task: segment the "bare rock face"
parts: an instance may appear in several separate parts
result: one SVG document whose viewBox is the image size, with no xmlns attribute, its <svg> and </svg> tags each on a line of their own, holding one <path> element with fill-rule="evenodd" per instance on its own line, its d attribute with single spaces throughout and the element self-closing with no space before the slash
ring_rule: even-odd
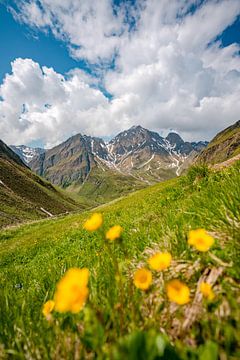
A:
<svg viewBox="0 0 240 360">
<path fill-rule="evenodd" d="M 53 183 L 65 187 L 76 181 L 82 183 L 90 171 L 95 162 L 91 149 L 91 144 L 92 138 L 78 134 L 72 137 L 63 143 L 55 147 L 36 157 L 30 162 L 30 166 L 37 174 L 42 176 Z"/>
<path fill-rule="evenodd" d="M 108 147 L 110 157 L 117 168 L 124 172 L 132 174 L 132 175 L 149 183 L 152 183 L 174 177 L 180 174 L 182 170 L 181 168 L 190 154 L 197 154 L 195 148 L 189 143 L 184 142 L 182 138 L 177 133 L 171 133 L 165 138 L 161 137 L 158 133 L 150 131 L 139 126 L 135 126 L 117 135 L 114 139 L 109 142 Z"/>
<path fill-rule="evenodd" d="M 66 187 L 74 183 L 81 184 L 85 182 L 93 169 L 98 169 L 103 172 L 109 172 L 109 176 L 112 176 L 113 172 L 130 177 L 134 181 L 142 182 L 145 184 L 150 184 L 174 177 L 179 175 L 184 167 L 192 160 L 193 156 L 199 152 L 198 147 L 204 146 L 204 144 L 184 142 L 182 138 L 176 133 L 171 133 L 165 138 L 161 137 L 158 133 L 150 131 L 140 126 L 134 126 L 129 129 L 120 133 L 108 143 L 99 138 L 78 134 L 59 145 L 35 156 L 29 164 L 32 170 L 55 184 Z"/>
</svg>

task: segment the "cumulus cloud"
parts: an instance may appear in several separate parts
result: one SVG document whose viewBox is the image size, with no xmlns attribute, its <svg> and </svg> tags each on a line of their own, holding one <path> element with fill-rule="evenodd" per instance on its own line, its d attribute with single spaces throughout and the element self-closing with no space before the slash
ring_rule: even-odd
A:
<svg viewBox="0 0 240 360">
<path fill-rule="evenodd" d="M 8 143 L 27 142 L 41 138 L 48 147 L 58 142 L 63 140 L 75 130 L 80 131 L 91 131 L 91 127 L 99 127 L 100 123 L 94 123 L 94 118 L 90 115 L 97 110 L 99 106 L 105 106 L 109 103 L 104 95 L 97 89 L 92 88 L 83 80 L 81 72 L 74 73 L 67 79 L 50 68 L 45 67 L 41 68 L 38 64 L 30 59 L 16 59 L 12 64 L 12 75 L 7 75 L 0 89 L 0 95 L 3 99 L 0 103 L 0 130 L 1 134 L 7 134 Z M 106 132 L 108 127 L 106 118 L 106 123 L 101 125 Z"/>
<path fill-rule="evenodd" d="M 140 0 L 135 3 L 125 2 L 115 9 L 110 0 L 95 1 L 61 0 L 19 1 L 18 11 L 13 15 L 21 21 L 45 31 L 51 30 L 55 36 L 64 39 L 69 46 L 71 55 L 103 67 L 115 58 L 115 68 L 104 68 L 100 78 L 93 77 L 79 69 L 74 69 L 64 76 L 49 68 L 43 67 L 29 59 L 16 59 L 12 64 L 12 74 L 7 75 L 0 89 L 0 131 L 8 143 L 26 143 L 32 140 L 41 139 L 48 146 L 58 143 L 74 133 L 81 132 L 97 136 L 111 135 L 136 124 L 158 131 L 176 130 L 189 140 L 211 138 L 216 132 L 237 120 L 240 112 L 240 68 L 239 45 L 235 43 L 223 48 L 220 41 L 213 40 L 235 21 L 240 12 L 240 4 L 238 0 L 219 1 L 207 1 L 193 10 L 192 6 L 199 2 L 194 1 Z M 98 88 L 100 82 L 113 97 L 110 101 Z"/>
</svg>

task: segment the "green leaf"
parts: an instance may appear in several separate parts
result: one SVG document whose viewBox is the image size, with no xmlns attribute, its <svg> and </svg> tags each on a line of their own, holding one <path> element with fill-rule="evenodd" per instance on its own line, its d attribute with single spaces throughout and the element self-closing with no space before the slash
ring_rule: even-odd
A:
<svg viewBox="0 0 240 360">
<path fill-rule="evenodd" d="M 211 341 L 207 341 L 206 344 L 205 344 L 199 348 L 199 360 L 217 360 L 218 358 L 218 345 L 215 343 Z"/>
</svg>

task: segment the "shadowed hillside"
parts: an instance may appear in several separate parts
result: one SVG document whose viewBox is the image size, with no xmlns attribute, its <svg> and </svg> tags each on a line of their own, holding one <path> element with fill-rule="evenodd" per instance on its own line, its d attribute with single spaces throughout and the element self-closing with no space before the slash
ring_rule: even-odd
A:
<svg viewBox="0 0 240 360">
<path fill-rule="evenodd" d="M 54 215 L 67 212 L 78 208 L 78 205 L 71 199 L 64 195 L 50 184 L 31 172 L 30 170 L 22 161 L 7 145 L 0 141 L 0 227 L 24 221 L 25 220 L 31 220 L 48 217 L 50 214 Z"/>
</svg>

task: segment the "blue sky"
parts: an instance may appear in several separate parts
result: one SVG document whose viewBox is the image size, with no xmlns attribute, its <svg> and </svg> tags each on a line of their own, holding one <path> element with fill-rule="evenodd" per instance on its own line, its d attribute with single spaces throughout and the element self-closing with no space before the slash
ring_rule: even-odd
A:
<svg viewBox="0 0 240 360">
<path fill-rule="evenodd" d="M 19 57 L 24 58 L 30 58 L 37 62 L 43 66 L 53 67 L 56 71 L 64 74 L 73 68 L 78 67 L 88 70 L 88 67 L 84 61 L 76 60 L 69 56 L 67 45 L 63 42 L 55 39 L 49 30 L 46 34 L 39 31 L 32 29 L 25 24 L 15 21 L 11 13 L 8 11 L 6 6 L 0 4 L 0 51 L 1 55 L 0 60 L 0 83 L 7 72 L 11 72 L 11 61 L 12 61 Z"/>
<path fill-rule="evenodd" d="M 83 6 L 76 0 L 68 0 L 69 6 L 62 10 L 57 1 L 35 0 L 7 0 L 0 7 L 0 88 L 0 129 L 6 142 L 18 142 L 51 145 L 59 142 L 74 133 L 83 132 L 99 136 L 111 136 L 129 126 L 139 124 L 163 133 L 172 128 L 188 139 L 209 138 L 222 128 L 238 118 L 232 107 L 239 90 L 236 85 L 239 80 L 240 10 L 240 2 L 236 0 L 225 0 L 193 1 L 190 7 L 179 7 L 179 2 L 173 0 L 169 6 L 165 0 L 160 1 L 152 0 L 118 1 L 114 4 L 107 0 L 97 4 L 92 0 L 83 0 Z M 19 99 L 15 113 L 10 108 L 13 104 L 12 93 Z M 35 77 L 43 91 L 39 92 L 29 79 Z M 218 101 L 222 106 L 222 119 L 216 114 L 219 107 Z M 44 73 L 42 67 L 55 69 L 53 73 Z M 183 108 L 182 94 L 187 94 L 188 100 Z M 60 125 L 63 131 L 54 132 L 54 124 Z M 13 72 L 7 83 L 3 83 L 4 76 Z M 59 78 L 74 69 L 63 82 Z M 14 17 L 11 11 L 11 5 L 16 12 Z M 79 104 L 74 96 L 79 93 Z M 22 107 L 27 109 L 23 115 Z M 70 11 L 75 6 L 75 12 Z M 77 72 L 76 68 L 84 71 Z M 210 118 L 213 125 L 209 125 Z M 26 88 L 30 93 L 29 97 Z"/>
<path fill-rule="evenodd" d="M 1 55 L 0 60 L 0 81 L 1 83 L 6 73 L 11 73 L 11 61 L 18 57 L 25 58 L 30 58 L 37 62 L 43 66 L 53 67 L 58 72 L 64 74 L 73 68 L 78 67 L 83 69 L 88 72 L 91 72 L 91 65 L 83 60 L 76 60 L 69 55 L 67 44 L 62 41 L 58 40 L 52 35 L 51 31 L 44 33 L 31 28 L 27 24 L 16 22 L 6 5 L 0 4 L 0 51 Z M 240 15 L 233 24 L 225 29 L 216 39 L 221 41 L 223 47 L 233 43 L 237 43 L 240 44 Z M 13 2 L 7 1 L 8 5 Z M 116 3 L 122 2 L 118 0 Z"/>
</svg>

